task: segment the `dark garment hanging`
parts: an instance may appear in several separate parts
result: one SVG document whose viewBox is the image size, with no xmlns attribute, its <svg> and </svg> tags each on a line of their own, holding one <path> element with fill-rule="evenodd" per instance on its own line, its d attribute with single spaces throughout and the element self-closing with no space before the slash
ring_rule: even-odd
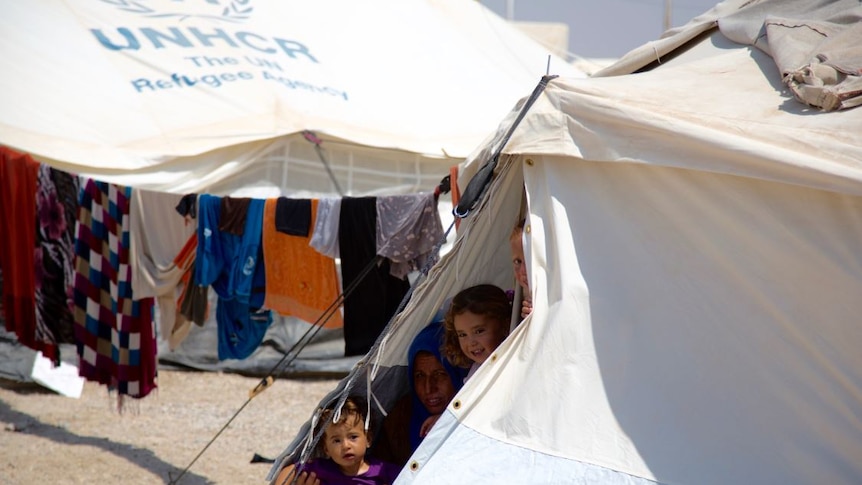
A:
<svg viewBox="0 0 862 485">
<path fill-rule="evenodd" d="M 344 322 L 345 356 L 360 355 L 367 353 L 395 312 L 409 288 L 409 282 L 391 276 L 389 261 L 384 258 L 381 264 L 372 269 L 346 298 L 344 302 Z M 343 288 L 349 287 L 367 265 L 376 258 L 376 197 L 349 198 L 345 196 L 342 200 L 339 222 L 339 240 Z"/>
<path fill-rule="evenodd" d="M 180 215 L 184 217 L 188 217 L 192 219 L 197 219 L 196 211 L 197 213 L 197 196 L 196 192 L 191 194 L 187 194 L 183 196 L 178 204 L 175 208 Z"/>
<path fill-rule="evenodd" d="M 192 262 L 189 268 L 190 276 L 188 280 L 183 287 L 181 297 L 179 308 L 179 313 L 187 319 L 200 327 L 203 327 L 207 317 L 208 301 L 208 294 L 209 286 L 204 286 L 196 284 L 193 279 L 195 262 Z"/>
<path fill-rule="evenodd" d="M 311 199 L 290 199 L 283 197 L 278 197 L 276 204 L 275 219 L 276 231 L 295 236 L 308 237 L 310 229 L 311 219 Z"/>
<path fill-rule="evenodd" d="M 246 218 L 251 200 L 250 198 L 239 198 L 223 197 L 221 200 L 221 214 L 218 229 L 224 232 L 238 236 L 242 236 L 245 228 Z"/>
<path fill-rule="evenodd" d="M 36 200 L 37 217 L 36 234 L 36 306 L 37 328 L 43 328 L 50 332 L 50 340 L 55 343 L 74 343 L 74 324 L 71 295 L 67 290 L 74 278 L 74 254 L 75 224 L 77 216 L 79 183 L 77 177 L 44 164 L 39 167 Z"/>
</svg>

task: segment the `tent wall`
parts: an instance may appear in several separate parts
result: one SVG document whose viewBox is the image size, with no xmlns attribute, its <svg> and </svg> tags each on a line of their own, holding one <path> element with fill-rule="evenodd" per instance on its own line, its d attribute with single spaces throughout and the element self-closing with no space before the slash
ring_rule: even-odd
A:
<svg viewBox="0 0 862 485">
<path fill-rule="evenodd" d="M 486 478 L 493 467 L 472 467 L 472 463 L 519 463 L 503 472 L 512 483 L 592 482 L 629 483 L 855 483 L 862 474 L 862 419 L 862 358 L 857 350 L 862 338 L 862 327 L 856 324 L 862 287 L 862 198 L 814 189 L 680 169 L 588 162 L 570 158 L 529 156 L 532 163 L 523 165 L 530 203 L 531 281 L 534 286 L 534 313 L 499 350 L 500 358 L 480 370 L 455 398 L 460 406 L 448 408 L 449 420 L 439 422 L 414 456 L 419 471 L 402 473 L 400 483 L 465 483 Z"/>
<path fill-rule="evenodd" d="M 718 18 L 739 8 L 744 2 L 729 2 L 588 80 L 554 79 L 503 150 L 523 172 L 530 213 L 527 252 L 535 311 L 498 350 L 498 360 L 483 366 L 465 386 L 412 458 L 415 466 L 402 472 L 397 483 L 471 483 L 482 479 L 520 483 L 859 483 L 862 476 L 862 361 L 857 350 L 862 343 L 862 328 L 858 324 L 862 286 L 862 183 L 859 109 L 827 114 L 798 102 L 785 90 L 774 60 L 762 49 L 730 43 L 715 27 Z M 462 172 L 473 174 L 484 160 L 472 157 Z"/>
</svg>

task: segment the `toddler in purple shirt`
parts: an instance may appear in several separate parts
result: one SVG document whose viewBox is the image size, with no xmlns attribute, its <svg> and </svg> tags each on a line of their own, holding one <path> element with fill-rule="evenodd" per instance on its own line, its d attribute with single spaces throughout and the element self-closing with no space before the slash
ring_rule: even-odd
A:
<svg viewBox="0 0 862 485">
<path fill-rule="evenodd" d="M 400 472 L 400 467 L 365 455 L 371 444 L 371 433 L 366 431 L 365 400 L 358 396 L 349 396 L 343 406 L 338 421 L 333 421 L 334 409 L 328 408 L 322 412 L 315 432 L 316 436 L 321 426 L 325 426 L 325 432 L 317 446 L 323 457 L 313 459 L 306 463 L 298 466 L 290 465 L 282 469 L 275 481 L 277 485 L 373 485 L 391 485 Z M 294 476 L 298 468 L 299 477 Z"/>
</svg>

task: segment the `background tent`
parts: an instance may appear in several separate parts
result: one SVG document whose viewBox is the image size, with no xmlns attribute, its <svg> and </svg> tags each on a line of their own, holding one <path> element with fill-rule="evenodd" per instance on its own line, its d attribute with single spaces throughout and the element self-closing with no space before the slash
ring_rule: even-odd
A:
<svg viewBox="0 0 862 485">
<path fill-rule="evenodd" d="M 725 29 L 758 33 L 773 16 L 795 26 L 839 18 L 858 26 L 858 3 L 724 2 L 689 24 L 623 58 L 611 77 L 551 80 L 506 143 L 505 137 L 521 106 L 503 121 L 497 134 L 470 157 L 463 181 L 502 150 L 492 183 L 477 209 L 464 221 L 453 249 L 430 273 L 369 360 L 370 391 L 385 404 L 395 370 L 405 366 L 406 346 L 446 297 L 479 281 L 514 287 L 505 241 L 521 207 L 522 187 L 528 213 L 527 256 L 535 309 L 459 392 L 395 483 L 800 483 L 859 483 L 862 478 L 862 335 L 858 316 L 862 310 L 862 162 L 862 110 L 826 111 L 800 103 L 784 85 L 776 61 L 759 48 L 729 41 Z M 357 392 L 365 388 L 364 374 L 342 385 Z M 816 57 L 818 46 L 810 45 L 809 59 Z"/>
<path fill-rule="evenodd" d="M 336 179 L 344 192 L 354 194 L 401 187 L 430 189 L 490 131 L 504 111 L 550 67 L 572 76 L 582 75 L 478 3 L 453 0 L 280 2 L 271 0 L 188 2 L 165 1 L 137 2 L 41 0 L 3 6 L 0 21 L 0 66 L 6 74 L 0 86 L 0 142 L 64 170 L 131 186 L 176 193 L 225 190 L 262 181 L 290 192 L 337 193 L 312 144 L 301 135 L 308 129 L 321 139 Z"/>
<path fill-rule="evenodd" d="M 572 76 L 584 76 L 477 2 L 450 0 L 284 2 L 271 0 L 126 2 L 41 0 L 0 6 L 0 107 L 0 143 L 62 170 L 141 189 L 175 193 L 207 192 L 220 195 L 307 197 L 428 192 L 491 131 L 499 118 L 549 67 Z M 162 360 L 203 368 L 265 373 L 308 328 L 302 324 L 273 326 L 261 355 L 242 362 L 219 362 L 213 354 L 215 334 L 203 335 L 195 329 L 182 352 L 160 352 Z M 294 371 L 346 371 L 354 361 L 337 360 L 342 344 L 336 333 L 318 338 L 319 348 L 308 349 Z"/>
</svg>

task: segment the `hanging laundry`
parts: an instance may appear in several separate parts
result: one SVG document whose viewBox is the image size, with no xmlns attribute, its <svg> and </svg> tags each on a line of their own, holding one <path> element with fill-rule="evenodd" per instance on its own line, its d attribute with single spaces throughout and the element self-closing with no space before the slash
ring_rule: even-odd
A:
<svg viewBox="0 0 862 485">
<path fill-rule="evenodd" d="M 365 277 L 357 281 L 354 289 L 346 298 L 344 304 L 344 332 L 346 356 L 366 354 L 394 314 L 409 289 L 409 282 L 390 275 L 389 260 L 380 257 L 380 263 L 375 265 Z M 342 281 L 345 288 L 351 286 L 367 266 L 378 259 L 376 252 L 377 203 L 375 197 L 364 197 L 356 198 L 346 197 L 342 199 L 339 223 L 339 241 L 341 260 Z"/>
<path fill-rule="evenodd" d="M 244 232 L 245 228 L 246 219 L 252 199 L 248 198 L 243 198 L 221 197 L 221 214 L 218 226 L 219 230 L 237 236 L 242 236 Z"/>
<path fill-rule="evenodd" d="M 192 220 L 197 218 L 197 201 L 198 195 L 194 193 L 183 195 L 178 204 L 176 205 L 175 210 L 185 219 L 186 223 L 190 223 Z"/>
<path fill-rule="evenodd" d="M 152 298 L 134 300 L 130 263 L 129 207 L 131 188 L 95 181 L 89 178 L 81 191 L 76 244 L 76 276 L 74 286 L 74 300 L 75 334 L 79 359 L 79 373 L 83 377 L 109 386 L 118 393 L 121 406 L 123 397 L 143 398 L 156 388 L 157 363 L 156 358 L 156 342 L 152 311 L 154 303 Z"/>
<path fill-rule="evenodd" d="M 197 247 L 197 233 L 195 232 L 174 260 L 175 264 L 183 270 L 183 275 L 181 279 L 181 290 L 176 305 L 178 313 L 169 340 L 169 348 L 173 352 L 188 335 L 191 329 L 190 321 L 202 327 L 208 316 L 209 305 L 208 296 L 209 287 L 197 284 L 194 278 L 195 270 L 195 258 Z M 183 196 L 175 209 L 183 218 L 186 224 L 190 225 L 193 221 L 196 228 L 198 194 L 192 193 Z"/>
<path fill-rule="evenodd" d="M 233 260 L 230 283 L 231 291 L 240 302 L 247 304 L 255 311 L 263 307 L 265 295 L 265 265 L 263 261 L 262 235 L 265 200 L 259 199 L 250 199 L 247 209 L 242 237 L 238 239 L 238 244 Z M 226 210 L 223 202 L 222 209 L 222 217 L 233 218 L 230 209 Z M 235 210 L 242 211 L 244 206 L 240 205 Z"/>
<path fill-rule="evenodd" d="M 259 311 L 264 304 L 266 271 L 263 262 L 261 244 L 264 200 L 250 199 L 244 218 L 239 214 L 245 207 L 241 205 L 224 205 L 219 197 L 203 194 L 198 199 L 198 247 L 195 264 L 195 280 L 198 285 L 211 285 L 218 296 L 216 312 L 218 331 L 218 353 L 220 361 L 228 358 L 241 359 L 248 357 L 259 345 L 272 319 L 269 310 Z M 244 220 L 242 236 L 219 230 L 220 220 L 223 216 L 232 221 L 231 228 L 235 230 L 237 220 Z"/>
<path fill-rule="evenodd" d="M 260 345 L 272 321 L 271 311 L 267 310 L 254 310 L 248 305 L 235 300 L 226 300 L 220 297 L 217 304 L 216 315 L 218 326 L 218 360 L 233 359 L 244 359 L 251 355 Z"/>
<path fill-rule="evenodd" d="M 203 326 L 208 317 L 209 309 L 208 293 L 209 287 L 197 284 L 194 278 L 197 247 L 197 194 L 185 194 L 174 209 L 183 217 L 184 224 L 191 226 L 194 230 L 172 262 L 182 273 L 179 284 L 180 289 L 175 306 L 177 314 L 168 338 L 169 347 L 171 351 L 175 350 L 190 333 L 192 322 L 199 326 Z"/>
<path fill-rule="evenodd" d="M 78 177 L 42 163 L 38 171 L 36 206 L 37 216 L 35 261 L 36 289 L 35 293 L 37 328 L 47 329 L 51 336 L 47 339 L 54 343 L 74 343 L 74 322 L 71 290 L 74 283 L 74 234 L 77 215 L 79 184 Z"/>
<path fill-rule="evenodd" d="M 59 363 L 59 351 L 52 331 L 37 320 L 35 293 L 36 289 L 35 259 L 36 239 L 36 195 L 39 164 L 29 156 L 4 147 L 0 147 L 0 233 L 5 240 L 0 247 L 0 270 L 3 274 L 3 306 L 6 329 L 15 333 L 20 343 L 35 350 L 39 350 L 55 363 Z"/>
<path fill-rule="evenodd" d="M 289 199 L 284 197 L 280 197 L 276 199 L 275 219 L 274 223 L 277 231 L 285 234 L 304 237 L 308 236 L 312 222 L 312 201 L 309 199 Z"/>
<path fill-rule="evenodd" d="M 322 254 L 334 258 L 340 258 L 338 234 L 341 204 L 341 198 L 322 198 L 318 200 L 317 208 L 312 236 L 309 245 Z"/>
<path fill-rule="evenodd" d="M 405 279 L 410 272 L 422 269 L 426 263 L 433 264 L 440 256 L 432 251 L 443 236 L 443 230 L 437 206 L 437 199 L 433 192 L 425 193 L 377 197 L 377 254 L 391 260 L 390 274 L 397 278 Z"/>
<path fill-rule="evenodd" d="M 198 221 L 197 230 L 198 242 L 195 266 L 195 280 L 198 285 L 211 286 L 219 295 L 228 294 L 227 287 L 227 276 L 223 268 L 231 262 L 226 254 L 231 248 L 223 247 L 226 242 L 232 242 L 233 239 L 224 238 L 218 228 L 221 211 L 221 201 L 219 197 L 206 194 L 201 194 L 198 200 Z M 219 277 L 224 273 L 225 277 Z"/>
<path fill-rule="evenodd" d="M 157 298 L 159 316 L 159 335 L 162 340 L 169 341 L 176 325 L 177 311 L 177 294 L 179 282 L 184 270 L 174 263 L 175 256 L 179 253 L 196 229 L 195 225 L 186 223 L 182 218 L 177 216 L 175 208 L 181 201 L 181 195 L 139 189 L 134 191 L 130 203 L 130 262 L 132 273 L 132 291 L 137 299 L 150 297 Z"/>
<path fill-rule="evenodd" d="M 183 286 L 181 293 L 177 300 L 177 306 L 182 316 L 199 326 L 203 326 L 207 317 L 208 309 L 207 300 L 208 286 L 197 284 L 194 278 L 194 272 L 198 242 L 197 233 L 193 233 L 184 246 L 174 259 L 174 264 L 182 270 L 183 274 L 180 281 Z"/>
<path fill-rule="evenodd" d="M 283 315 L 292 315 L 310 323 L 316 322 L 339 296 L 337 269 L 333 259 L 320 253 L 309 245 L 309 228 L 314 224 L 318 200 L 294 200 L 283 198 L 266 199 L 263 227 L 263 251 L 266 268 L 266 295 L 264 306 Z M 322 326 L 326 328 L 340 328 L 343 324 L 340 308 L 335 308 Z M 282 230 L 289 226 L 294 233 L 301 233 L 304 226 L 305 236 L 287 234 Z M 285 208 L 280 214 L 279 208 Z M 290 216 L 297 219 L 291 221 Z"/>
</svg>

